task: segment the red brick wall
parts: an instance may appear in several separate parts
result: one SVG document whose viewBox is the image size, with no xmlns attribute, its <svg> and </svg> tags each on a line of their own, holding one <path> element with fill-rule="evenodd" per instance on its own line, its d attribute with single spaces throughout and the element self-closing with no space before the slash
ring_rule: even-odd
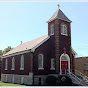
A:
<svg viewBox="0 0 88 88">
<path fill-rule="evenodd" d="M 88 76 L 88 70 L 84 70 L 84 64 L 87 63 L 88 63 L 88 57 L 78 57 L 80 58 L 75 58 L 75 69 L 79 71 Z"/>
<path fill-rule="evenodd" d="M 30 63 L 31 61 L 30 62 L 31 54 L 30 53 L 26 53 L 25 55 L 24 53 L 24 70 L 20 70 L 20 65 L 21 55 L 18 55 L 14 56 L 15 60 L 15 70 L 11 70 L 12 64 L 12 58 L 14 57 L 9 57 L 7 58 L 8 60 L 8 70 L 5 70 L 5 62 L 6 58 L 4 58 L 2 60 L 2 73 L 5 74 L 14 74 L 25 75 L 23 74 L 28 75 L 30 74 L 28 73 L 32 70 L 30 69 L 31 67 Z"/>
<path fill-rule="evenodd" d="M 51 38 L 39 47 L 36 49 L 34 56 L 34 71 L 35 73 L 33 74 L 37 75 L 41 75 L 39 74 L 43 75 L 52 74 L 56 72 L 55 70 L 50 70 L 51 66 L 51 58 L 55 58 L 55 51 L 54 40 L 53 42 L 54 38 L 52 35 Z M 38 70 L 38 54 L 43 54 L 44 58 L 43 64 L 44 70 Z"/>
</svg>

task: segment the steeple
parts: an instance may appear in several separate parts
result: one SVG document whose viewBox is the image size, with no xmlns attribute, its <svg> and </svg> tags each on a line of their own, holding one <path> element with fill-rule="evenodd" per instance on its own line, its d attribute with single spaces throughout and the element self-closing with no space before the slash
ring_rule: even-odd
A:
<svg viewBox="0 0 88 88">
<path fill-rule="evenodd" d="M 72 21 L 68 19 L 66 15 L 60 10 L 60 5 L 58 3 L 57 7 L 58 5 L 58 9 L 53 15 L 47 22 L 48 23 L 56 19 L 57 18 L 68 22 L 72 22 Z"/>
<path fill-rule="evenodd" d="M 71 56 L 72 58 L 71 49 L 71 20 L 69 20 L 65 14 L 61 11 L 60 6 L 61 5 L 57 5 L 58 7 L 58 9 L 48 21 L 47 20 L 48 26 L 48 37 L 49 35 L 53 46 L 55 50 L 54 49 L 56 64 L 55 62 L 56 68 L 56 73 L 60 73 L 58 72 L 62 73 L 62 70 L 64 70 L 63 65 L 62 67 L 62 63 L 65 63 L 63 62 L 64 60 L 60 57 L 67 55 L 68 57 L 65 57 L 68 58 L 69 57 L 70 58 L 67 62 L 67 66 L 69 67 L 65 68 L 66 70 L 67 68 L 70 72 L 70 68 L 73 68 L 71 67 L 73 62 L 72 63 L 72 59 Z"/>
</svg>

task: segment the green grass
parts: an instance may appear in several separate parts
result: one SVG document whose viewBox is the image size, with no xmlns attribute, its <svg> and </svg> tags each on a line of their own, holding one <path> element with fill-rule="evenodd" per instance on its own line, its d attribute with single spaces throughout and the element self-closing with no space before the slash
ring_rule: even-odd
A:
<svg viewBox="0 0 88 88">
<path fill-rule="evenodd" d="M 27 86 L 25 85 L 15 84 L 9 83 L 5 83 L 0 81 L 0 86 Z"/>
</svg>

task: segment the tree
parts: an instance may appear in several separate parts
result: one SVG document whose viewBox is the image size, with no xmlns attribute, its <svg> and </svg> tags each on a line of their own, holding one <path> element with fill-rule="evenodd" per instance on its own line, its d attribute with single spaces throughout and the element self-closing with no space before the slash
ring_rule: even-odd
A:
<svg viewBox="0 0 88 88">
<path fill-rule="evenodd" d="M 3 51 L 1 49 L 0 52 L 0 58 L 3 54 Z"/>
<path fill-rule="evenodd" d="M 0 52 L 0 77 L 1 75 L 1 56 L 3 55 L 3 51 L 1 49 Z"/>
<path fill-rule="evenodd" d="M 4 49 L 3 54 L 5 54 L 14 48 L 10 47 L 12 46 L 8 46 L 8 47 Z"/>
</svg>

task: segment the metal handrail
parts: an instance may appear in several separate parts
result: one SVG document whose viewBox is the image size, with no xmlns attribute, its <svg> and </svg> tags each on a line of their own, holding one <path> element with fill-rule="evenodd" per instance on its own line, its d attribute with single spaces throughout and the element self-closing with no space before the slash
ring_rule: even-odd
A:
<svg viewBox="0 0 88 88">
<path fill-rule="evenodd" d="M 86 82 L 88 82 L 88 77 L 79 71 L 77 70 L 75 70 L 75 74 L 79 76 Z"/>
<path fill-rule="evenodd" d="M 84 82 L 74 74 L 71 72 L 69 72 L 69 76 L 72 78 L 77 82 L 82 85 L 85 85 L 85 82 Z"/>
</svg>

